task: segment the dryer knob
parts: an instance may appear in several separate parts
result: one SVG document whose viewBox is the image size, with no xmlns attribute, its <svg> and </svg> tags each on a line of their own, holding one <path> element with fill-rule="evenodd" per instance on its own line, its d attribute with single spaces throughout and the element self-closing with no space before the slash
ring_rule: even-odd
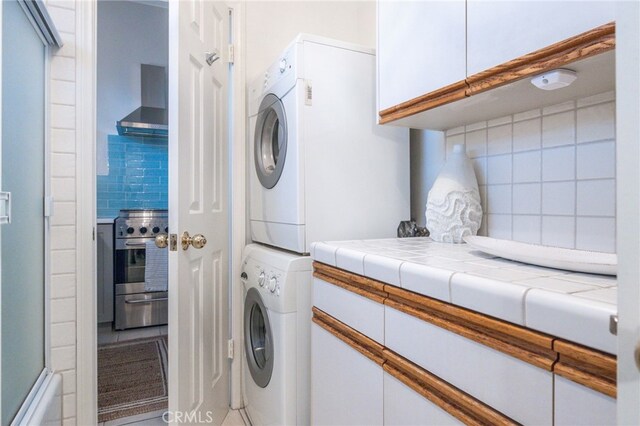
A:
<svg viewBox="0 0 640 426">
<path fill-rule="evenodd" d="M 277 279 L 275 276 L 271 276 L 269 280 L 268 287 L 270 291 L 270 292 L 275 293 L 277 285 Z"/>
<path fill-rule="evenodd" d="M 265 283 L 265 272 L 263 271 L 262 270 L 259 274 L 258 279 L 258 284 L 261 286 L 259 287 L 263 287 Z"/>
</svg>

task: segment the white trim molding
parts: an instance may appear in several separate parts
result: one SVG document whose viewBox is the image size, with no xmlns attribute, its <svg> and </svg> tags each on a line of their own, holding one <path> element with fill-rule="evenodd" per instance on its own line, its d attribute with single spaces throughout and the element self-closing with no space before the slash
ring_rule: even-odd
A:
<svg viewBox="0 0 640 426">
<path fill-rule="evenodd" d="M 96 221 L 95 156 L 96 122 L 96 45 L 97 1 L 77 1 L 76 6 L 76 112 L 76 230 L 77 295 L 76 299 L 77 321 L 77 344 L 76 348 L 77 360 L 77 424 L 97 424 L 97 329 L 96 260 L 96 247 L 94 237 L 94 229 Z"/>
</svg>

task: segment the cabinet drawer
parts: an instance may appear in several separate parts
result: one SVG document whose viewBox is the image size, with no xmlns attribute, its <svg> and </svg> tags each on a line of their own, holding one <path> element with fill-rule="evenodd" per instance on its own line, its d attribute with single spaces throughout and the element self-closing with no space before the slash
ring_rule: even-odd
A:
<svg viewBox="0 0 640 426">
<path fill-rule="evenodd" d="M 616 400 L 610 397 L 557 375 L 555 377 L 555 425 L 565 425 L 569 426 L 580 425 L 599 425 L 603 426 L 616 424 Z"/>
<path fill-rule="evenodd" d="M 383 425 L 383 372 L 382 367 L 316 324 L 312 324 L 312 348 L 311 377 L 312 383 L 311 404 L 312 425 Z"/>
<path fill-rule="evenodd" d="M 427 399 L 410 388 L 392 375 L 384 373 L 384 425 L 405 425 L 409 426 L 414 425 L 461 425 L 463 423 Z"/>
<path fill-rule="evenodd" d="M 385 307 L 385 346 L 463 391 L 476 398 L 516 421 L 525 424 L 552 424 L 553 414 L 553 373 L 547 371 L 493 349 L 389 307 Z"/>
<path fill-rule="evenodd" d="M 313 287 L 313 305 L 335 318 L 360 332 L 381 344 L 384 344 L 384 306 L 379 302 L 373 300 L 317 278 L 314 278 Z"/>
</svg>

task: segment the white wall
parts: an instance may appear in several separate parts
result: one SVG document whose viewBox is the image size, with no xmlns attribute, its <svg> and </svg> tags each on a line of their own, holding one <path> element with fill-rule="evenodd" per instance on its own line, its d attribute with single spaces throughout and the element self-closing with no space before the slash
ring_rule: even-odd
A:
<svg viewBox="0 0 640 426">
<path fill-rule="evenodd" d="M 328 37 L 372 47 L 376 45 L 376 2 L 369 1 L 250 1 L 245 4 L 246 39 L 246 71 L 247 83 L 250 83 L 270 65 L 298 33 L 304 32 Z"/>
<path fill-rule="evenodd" d="M 107 153 L 107 135 L 116 133 L 116 122 L 140 106 L 140 63 L 164 66 L 168 65 L 168 9 L 129 1 L 110 1 L 100 0 L 98 6 L 97 47 L 98 51 L 97 62 L 97 173 L 101 175 L 108 174 Z"/>
</svg>

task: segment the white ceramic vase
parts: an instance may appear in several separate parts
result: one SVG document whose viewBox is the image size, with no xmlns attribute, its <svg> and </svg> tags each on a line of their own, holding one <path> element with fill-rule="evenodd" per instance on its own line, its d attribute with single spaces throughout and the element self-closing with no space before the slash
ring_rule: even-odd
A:
<svg viewBox="0 0 640 426">
<path fill-rule="evenodd" d="M 456 243 L 463 243 L 463 236 L 476 235 L 481 225 L 482 217 L 482 206 L 477 181 L 473 167 L 465 152 L 463 145 L 455 145 L 452 152 L 429 192 L 426 207 L 426 225 L 432 239 L 439 242 Z"/>
</svg>

